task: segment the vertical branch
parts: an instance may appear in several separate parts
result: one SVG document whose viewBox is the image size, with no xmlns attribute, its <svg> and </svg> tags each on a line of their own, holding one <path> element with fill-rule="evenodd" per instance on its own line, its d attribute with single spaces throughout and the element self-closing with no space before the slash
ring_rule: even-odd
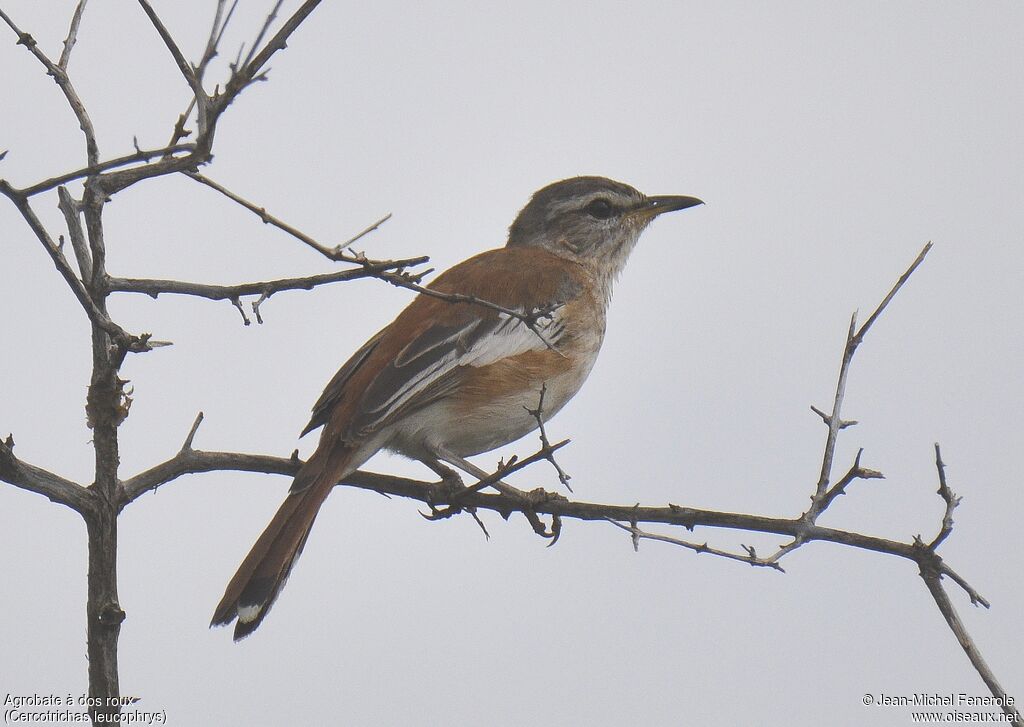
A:
<svg viewBox="0 0 1024 727">
<path fill-rule="evenodd" d="M 81 223 L 78 202 L 71 196 L 66 187 L 61 186 L 57 189 L 59 201 L 58 206 L 64 217 L 69 234 L 72 246 L 78 265 L 81 279 L 85 282 L 86 286 L 91 286 L 92 278 L 92 264 L 87 244 Z"/>
<path fill-rule="evenodd" d="M 87 422 L 92 431 L 95 468 L 95 479 L 91 487 L 96 497 L 96 511 L 86 518 L 89 554 L 87 620 L 87 649 L 89 665 L 89 694 L 92 700 L 91 714 L 94 724 L 108 724 L 117 719 L 120 709 L 117 699 L 120 695 L 119 683 L 118 644 L 120 630 L 125 614 L 119 603 L 117 584 L 117 517 L 119 510 L 119 451 L 118 428 L 127 415 L 129 403 L 118 372 L 128 350 L 126 339 L 113 337 L 95 323 L 91 330 L 92 368 L 86 403 Z M 106 318 L 108 295 L 105 240 L 101 214 L 108 197 L 98 189 L 97 177 L 87 178 L 80 208 L 85 220 L 85 233 L 91 259 L 90 279 L 86 282 L 95 305 Z"/>
<path fill-rule="evenodd" d="M 77 36 L 83 14 L 87 0 L 80 0 L 73 14 L 68 33 L 63 43 L 63 49 L 60 57 L 58 61 L 58 67 L 66 71 L 72 51 L 77 40 Z"/>
<path fill-rule="evenodd" d="M 126 616 L 118 602 L 116 561 L 117 545 L 117 508 L 111 508 L 109 501 L 102 501 L 96 511 L 86 515 L 89 552 L 88 556 L 87 643 L 89 682 L 90 714 L 94 724 L 116 724 L 116 716 L 119 711 L 118 643 L 121 624 Z"/>
<path fill-rule="evenodd" d="M 855 312 L 851 317 L 847 336 L 831 414 L 825 417 L 828 429 L 821 470 L 814 497 L 810 518 L 812 522 L 820 511 L 820 502 L 823 498 L 830 480 L 833 461 L 838 432 L 842 429 L 841 410 L 850 366 L 859 341 L 855 335 L 857 316 Z"/>
</svg>

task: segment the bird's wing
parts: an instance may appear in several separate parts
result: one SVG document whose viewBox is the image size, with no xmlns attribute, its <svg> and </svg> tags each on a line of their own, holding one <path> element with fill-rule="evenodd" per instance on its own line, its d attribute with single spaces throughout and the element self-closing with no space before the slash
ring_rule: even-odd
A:
<svg viewBox="0 0 1024 727">
<path fill-rule="evenodd" d="M 313 407 L 311 419 L 299 436 L 303 436 L 313 430 L 327 423 L 334 405 L 343 397 L 347 383 L 375 349 L 386 332 L 386 327 L 372 337 L 344 363 L 331 380 Z"/>
<path fill-rule="evenodd" d="M 463 293 L 525 315 L 545 305 L 554 307 L 550 315 L 539 318 L 532 328 L 521 319 L 483 305 L 452 302 L 421 294 L 391 323 L 356 352 L 332 380 L 317 403 L 308 430 L 327 424 L 330 438 L 353 442 L 397 417 L 445 396 L 458 385 L 461 375 L 470 367 L 481 367 L 524 352 L 556 348 L 567 327 L 560 306 L 579 294 L 579 280 L 540 251 L 530 251 L 531 260 L 520 259 L 528 252 L 507 247 L 470 258 L 439 277 L 431 287 L 442 293 Z"/>
<path fill-rule="evenodd" d="M 381 368 L 360 399 L 359 410 L 351 420 L 350 432 L 357 437 L 375 429 L 388 420 L 421 407 L 446 395 L 458 384 L 460 371 L 468 367 L 483 367 L 505 358 L 557 346 L 566 324 L 556 309 L 549 318 L 539 319 L 532 330 L 522 319 L 503 313 L 481 317 L 478 310 L 469 309 L 457 322 L 435 322 L 410 341 L 393 359 Z"/>
</svg>

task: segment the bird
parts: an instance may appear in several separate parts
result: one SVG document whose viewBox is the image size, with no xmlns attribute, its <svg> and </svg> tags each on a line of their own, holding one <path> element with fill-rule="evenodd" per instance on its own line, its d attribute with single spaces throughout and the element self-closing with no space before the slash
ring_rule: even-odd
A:
<svg viewBox="0 0 1024 727">
<path fill-rule="evenodd" d="M 397 317 L 359 348 L 337 371 L 312 409 L 312 417 L 300 436 L 322 427 L 318 447 L 298 471 L 285 500 L 229 582 L 213 616 L 210 627 L 234 623 L 235 642 L 255 632 L 269 612 L 306 543 L 317 514 L 332 488 L 382 449 L 420 461 L 443 478 L 454 474 L 447 465 L 482 479 L 487 473 L 466 459 L 511 443 L 537 429 L 541 420 L 534 408 L 543 387 L 544 419 L 550 419 L 578 392 L 594 365 L 605 336 L 606 316 L 613 285 L 644 229 L 659 215 L 704 204 L 691 196 L 646 196 L 628 184 L 597 176 L 580 176 L 553 182 L 534 193 L 510 225 L 506 246 L 477 254 L 442 273 L 428 288 L 449 299 L 421 292 Z"/>
</svg>

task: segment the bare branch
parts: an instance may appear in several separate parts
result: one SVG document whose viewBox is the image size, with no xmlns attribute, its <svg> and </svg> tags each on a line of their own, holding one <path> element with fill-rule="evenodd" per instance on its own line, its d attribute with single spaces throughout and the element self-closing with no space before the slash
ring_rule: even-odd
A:
<svg viewBox="0 0 1024 727">
<path fill-rule="evenodd" d="M 537 420 L 542 450 L 547 452 L 547 459 L 555 469 L 560 483 L 567 488 L 569 492 L 573 492 L 572 488 L 569 484 L 570 476 L 560 466 L 554 456 L 554 452 L 547 437 L 543 419 L 542 417 L 544 400 L 546 392 L 546 383 L 542 383 L 539 395 L 538 405 L 536 409 L 523 408 Z"/>
<path fill-rule="evenodd" d="M 178 118 L 172 130 L 172 136 L 166 148 L 170 149 L 175 147 L 181 139 L 185 138 L 191 134 L 191 131 L 186 129 L 185 125 L 191 112 L 195 106 L 195 96 L 190 101 L 185 111 Z M 165 157 L 171 155 L 166 153 Z"/>
<path fill-rule="evenodd" d="M 960 504 L 961 498 L 957 497 L 948 487 L 945 474 L 945 465 L 942 460 L 939 443 L 935 443 L 935 461 L 939 482 L 937 493 L 942 499 L 945 504 L 945 508 L 939 532 L 927 547 L 933 551 L 946 539 L 953 529 L 953 513 L 956 507 Z"/>
<path fill-rule="evenodd" d="M 812 411 L 820 416 L 827 427 L 829 426 L 831 421 L 831 416 L 827 414 L 812 404 L 810 407 Z M 842 429 L 858 424 L 859 422 L 855 420 L 840 420 L 839 428 Z"/>
<path fill-rule="evenodd" d="M 370 277 L 376 277 L 387 271 L 418 265 L 426 261 L 426 257 L 391 261 L 376 261 L 360 268 L 301 277 L 243 283 L 234 285 L 219 285 L 161 279 L 143 279 L 112 277 L 107 278 L 107 287 L 110 292 L 137 293 L 148 295 L 155 298 L 161 294 L 179 294 L 206 298 L 212 300 L 228 300 L 236 303 L 241 295 L 260 295 L 260 304 L 275 293 L 290 290 L 310 290 L 321 285 Z"/>
<path fill-rule="evenodd" d="M 143 150 L 138 150 L 134 153 L 92 165 L 44 180 L 33 185 L 15 191 L 20 195 L 30 197 L 76 180 L 97 175 L 105 171 L 139 162 L 147 162 L 157 157 L 168 158 L 176 154 L 184 152 L 192 152 L 195 148 L 191 143 L 182 145 L 173 145 L 157 149 Z"/>
<path fill-rule="evenodd" d="M 928 563 L 921 563 L 920 574 L 941 613 L 974 667 L 994 697 L 999 700 L 1002 712 L 1018 723 L 1023 721 L 1020 713 L 1012 704 L 1005 689 L 1001 685 L 975 645 L 941 583 L 941 571 Z"/>
<path fill-rule="evenodd" d="M 77 39 L 77 35 L 87 0 L 80 0 L 73 14 L 72 19 L 67 36 L 63 44 L 63 50 L 57 64 L 60 68 L 66 71 L 70 60 L 70 56 Z"/>
<path fill-rule="evenodd" d="M 206 97 L 199 80 L 193 68 L 187 61 L 168 30 L 154 11 L 148 0 L 138 0 L 143 10 L 149 18 L 151 23 L 157 31 L 183 76 L 202 106 Z"/>
<path fill-rule="evenodd" d="M 249 65 L 252 61 L 254 55 L 273 22 L 276 18 L 282 4 L 284 0 L 278 0 L 268 14 L 244 62 L 245 65 Z"/>
<path fill-rule="evenodd" d="M 94 128 L 82 101 L 79 97 L 64 68 L 52 62 L 39 48 L 34 38 L 28 33 L 21 31 L 4 11 L 0 8 L 0 17 L 15 33 L 18 37 L 17 44 L 22 45 L 46 68 L 47 72 L 54 80 L 64 95 L 77 119 L 86 139 L 87 157 L 87 163 L 91 166 L 98 162 L 99 153 Z"/>
<path fill-rule="evenodd" d="M 252 324 L 246 313 L 242 305 L 241 300 L 237 297 L 228 298 L 232 304 L 239 312 L 242 319 L 243 325 L 248 326 Z"/>
<path fill-rule="evenodd" d="M 15 444 L 12 436 L 8 436 L 6 440 L 0 440 L 0 479 L 14 486 L 45 496 L 53 502 L 64 505 L 80 513 L 86 513 L 93 507 L 89 491 L 83 486 L 43 469 L 18 460 L 13 451 Z"/>
<path fill-rule="evenodd" d="M 825 493 L 822 498 L 821 511 L 827 509 L 835 498 L 844 494 L 848 485 L 858 479 L 884 479 L 884 475 L 878 471 L 862 467 L 859 462 L 863 453 L 863 448 L 858 451 L 854 463 L 846 475 L 830 488 Z"/>
<path fill-rule="evenodd" d="M 233 88 L 246 86 L 255 78 L 269 59 L 277 52 L 285 48 L 289 38 L 294 31 L 319 4 L 321 0 L 306 0 L 285 23 L 265 47 L 254 56 L 251 51 L 244 64 L 230 80 L 225 91 L 226 103 L 230 103 L 230 99 L 239 92 Z M 261 29 L 260 38 L 265 33 Z"/>
<path fill-rule="evenodd" d="M 204 414 L 201 410 L 195 419 L 193 424 L 188 433 L 182 447 L 183 450 L 188 450 L 192 449 L 193 440 L 204 418 Z"/>
<path fill-rule="evenodd" d="M 799 518 L 789 519 L 692 508 L 669 504 L 663 507 L 607 504 L 568 500 L 560 497 L 528 504 L 515 495 L 485 493 L 480 491 L 505 476 L 546 458 L 546 452 L 540 451 L 513 463 L 470 487 L 442 494 L 441 502 L 434 483 L 360 471 L 347 477 L 340 485 L 372 490 L 387 495 L 414 499 L 429 505 L 446 503 L 489 510 L 503 514 L 531 509 L 538 513 L 589 521 L 615 520 L 621 522 L 652 523 L 681 526 L 690 529 L 701 526 L 793 536 L 801 535 L 806 541 L 824 541 L 896 556 L 917 562 L 922 558 L 920 546 L 854 532 L 808 524 Z M 124 481 L 124 501 L 130 502 L 142 494 L 186 474 L 216 471 L 242 471 L 294 475 L 302 463 L 295 454 L 288 458 L 252 454 L 181 449 L 173 458 Z M 568 442 L 560 442 L 551 446 L 556 450 Z"/>
<path fill-rule="evenodd" d="M 334 249 L 335 254 L 339 253 L 345 250 L 354 243 L 370 233 L 377 230 L 384 223 L 391 219 L 392 213 L 388 213 L 381 218 L 336 247 Z"/>
<path fill-rule="evenodd" d="M 858 331 L 854 337 L 855 338 L 854 349 L 862 341 L 868 331 L 887 306 L 917 268 L 922 263 L 932 246 L 932 242 L 929 241 L 922 249 L 914 261 L 901 276 L 882 301 L 872 313 Z"/>
<path fill-rule="evenodd" d="M 440 292 L 420 284 L 420 279 L 429 271 L 411 276 L 403 272 L 378 274 L 374 276 L 396 286 L 454 303 L 465 303 L 485 307 L 521 321 L 542 340 L 549 349 L 557 350 L 544 335 L 538 324 L 540 320 L 548 318 L 563 304 L 555 301 L 528 311 L 514 310 L 471 295 Z M 257 215 L 266 224 L 270 224 L 286 232 L 331 260 L 350 262 L 366 266 L 374 264 L 363 255 L 346 254 L 345 250 L 355 241 L 374 230 L 390 218 L 390 213 L 343 244 L 333 247 L 325 246 L 313 238 L 269 213 L 265 208 L 249 201 L 198 172 L 185 172 L 186 176 L 217 191 Z"/>
<path fill-rule="evenodd" d="M 783 567 L 776 562 L 766 559 L 758 558 L 752 548 L 748 550 L 746 556 L 710 547 L 706 542 L 699 544 L 667 536 L 647 532 L 638 528 L 635 523 L 623 524 L 613 519 L 607 518 L 612 524 L 630 533 L 634 543 L 634 548 L 640 539 L 648 539 L 677 545 L 692 550 L 697 553 L 706 553 L 732 560 L 743 562 L 756 567 L 767 567 L 784 573 Z"/>
<path fill-rule="evenodd" d="M 88 245 L 79 215 L 80 211 L 77 201 L 73 199 L 66 187 L 60 186 L 58 190 L 59 207 L 65 219 L 74 252 L 78 265 L 81 279 L 87 282 L 92 280 L 92 264 Z"/>
<path fill-rule="evenodd" d="M 19 194 L 4 181 L 0 179 L 0 192 L 8 196 L 18 209 L 27 223 L 53 260 L 56 267 L 93 323 L 116 339 L 122 341 L 128 341 L 131 337 L 108 317 L 96 304 L 82 283 L 76 276 L 63 254 L 33 211 L 27 198 Z"/>
<path fill-rule="evenodd" d="M 939 570 L 942 575 L 947 576 L 961 587 L 968 596 L 972 605 L 979 606 L 989 609 L 990 605 L 989 601 L 983 597 L 964 579 L 942 560 L 939 565 Z"/>
<path fill-rule="evenodd" d="M 153 490 L 184 475 L 216 471 L 243 471 L 294 476 L 303 462 L 296 457 L 284 458 L 265 455 L 244 454 L 224 452 L 206 452 L 183 447 L 174 457 L 124 481 L 122 488 L 122 507 L 132 502 L 144 493 Z"/>
<path fill-rule="evenodd" d="M 362 237 L 378 228 L 391 217 L 390 213 L 345 242 L 332 248 L 324 245 L 305 233 L 271 214 L 263 207 L 249 201 L 209 178 L 197 172 L 185 172 L 186 176 L 218 192 L 257 215 L 265 224 L 269 224 L 289 234 L 331 260 L 358 263 L 362 262 L 358 256 L 343 254 L 344 249 Z"/>
<path fill-rule="evenodd" d="M 853 313 L 850 321 L 831 414 L 823 417 L 828 428 L 827 436 L 823 454 L 820 474 L 812 501 L 812 506 L 808 513 L 808 518 L 813 522 L 821 510 L 821 506 L 830 478 L 837 437 L 841 427 L 842 420 L 840 415 L 849 369 L 856 347 L 853 342 L 856 323 L 856 313 Z"/>
<path fill-rule="evenodd" d="M 207 64 L 216 56 L 220 41 L 237 5 L 237 0 L 233 3 L 226 19 L 222 23 L 223 11 L 226 0 L 217 0 L 215 14 L 208 39 L 199 63 L 196 69 L 196 74 L 201 83 Z"/>
<path fill-rule="evenodd" d="M 842 429 L 854 422 L 845 422 L 840 416 L 850 366 L 854 355 L 867 332 L 924 259 L 931 247 L 930 241 L 924 247 L 915 259 L 860 328 L 856 329 L 856 312 L 852 315 L 848 330 L 831 414 L 827 415 L 823 412 L 813 407 L 814 411 L 819 414 L 828 427 L 828 432 L 824 449 L 820 474 L 810 508 L 805 514 L 806 520 L 813 522 L 835 497 L 826 499 L 838 433 Z"/>
</svg>

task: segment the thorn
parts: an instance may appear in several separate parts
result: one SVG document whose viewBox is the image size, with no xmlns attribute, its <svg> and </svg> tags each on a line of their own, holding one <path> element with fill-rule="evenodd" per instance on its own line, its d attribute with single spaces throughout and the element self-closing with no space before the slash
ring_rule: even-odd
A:
<svg viewBox="0 0 1024 727">
<path fill-rule="evenodd" d="M 233 305 L 234 305 L 241 315 L 245 326 L 251 325 L 251 322 L 244 310 L 238 297 L 234 297 L 230 299 Z"/>
<path fill-rule="evenodd" d="M 201 410 L 196 417 L 190 429 L 182 446 L 182 451 L 187 451 L 192 449 L 192 444 L 196 433 L 204 418 L 204 414 Z"/>
<path fill-rule="evenodd" d="M 475 510 L 469 510 L 470 514 L 483 532 L 486 540 L 489 540 L 490 538 L 489 534 L 484 524 L 480 518 L 477 514 Z"/>
<path fill-rule="evenodd" d="M 257 323 L 262 325 L 264 323 L 260 311 L 261 304 L 270 297 L 270 294 L 264 292 L 259 299 L 252 303 L 251 306 L 256 319 Z"/>
</svg>

